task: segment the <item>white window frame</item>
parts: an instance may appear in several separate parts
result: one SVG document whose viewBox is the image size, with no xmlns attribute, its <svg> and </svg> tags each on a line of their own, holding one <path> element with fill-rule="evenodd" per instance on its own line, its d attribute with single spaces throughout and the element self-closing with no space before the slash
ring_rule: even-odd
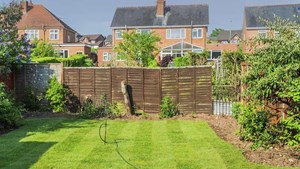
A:
<svg viewBox="0 0 300 169">
<path fill-rule="evenodd" d="M 139 34 L 143 33 L 146 33 L 147 34 L 151 33 L 151 29 L 138 29 L 137 28 L 136 33 L 141 33 Z"/>
<path fill-rule="evenodd" d="M 56 51 L 62 58 L 68 58 L 70 56 L 69 51 L 69 49 L 60 49 Z M 65 57 L 65 52 L 66 50 L 68 55 L 66 56 Z M 62 54 L 62 55 L 61 56 L 61 54 Z"/>
<path fill-rule="evenodd" d="M 201 28 L 193 28 L 192 31 L 192 38 L 196 39 L 197 38 L 203 38 L 203 29 Z M 196 32 L 197 36 L 194 37 L 194 32 Z M 201 35 L 199 35 L 199 31 L 201 31 Z"/>
<path fill-rule="evenodd" d="M 50 29 L 49 32 L 49 39 L 52 40 L 59 40 L 59 29 Z"/>
<path fill-rule="evenodd" d="M 27 29 L 29 30 L 25 30 L 26 36 L 29 40 L 39 39 L 39 30 L 33 29 Z"/>
<path fill-rule="evenodd" d="M 115 33 L 115 38 L 118 39 L 123 39 L 122 35 L 123 37 L 123 30 L 116 30 Z"/>
<path fill-rule="evenodd" d="M 104 52 L 103 55 L 103 61 L 111 61 L 111 53 L 107 52 Z"/>
<path fill-rule="evenodd" d="M 218 60 L 220 58 L 213 58 L 212 56 L 213 52 L 220 52 L 221 53 L 220 57 L 221 56 L 223 51 L 221 50 L 211 50 L 210 52 L 210 56 L 209 60 Z"/>
<path fill-rule="evenodd" d="M 265 37 L 266 39 L 267 35 L 267 30 L 259 30 L 258 33 L 259 37 Z"/>
<path fill-rule="evenodd" d="M 186 37 L 186 29 L 167 29 L 166 32 L 166 39 L 185 39 Z M 178 37 L 173 34 L 178 33 L 177 31 L 179 31 L 179 35 Z"/>
</svg>

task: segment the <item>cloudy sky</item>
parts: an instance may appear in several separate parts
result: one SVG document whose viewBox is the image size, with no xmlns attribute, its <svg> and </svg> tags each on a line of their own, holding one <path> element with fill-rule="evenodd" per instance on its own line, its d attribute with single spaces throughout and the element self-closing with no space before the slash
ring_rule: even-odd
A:
<svg viewBox="0 0 300 169">
<path fill-rule="evenodd" d="M 156 4 L 156 0 L 82 0 L 31 0 L 35 4 L 42 4 L 58 17 L 61 19 L 74 29 L 81 34 L 101 34 L 105 35 L 111 34 L 111 30 L 110 26 L 116 7 L 137 6 L 153 6 Z M 215 28 L 232 29 L 242 29 L 242 24 L 244 7 L 247 6 L 268 5 L 273 4 L 300 4 L 300 0 L 166 0 L 167 5 L 186 4 L 208 4 L 210 16 L 209 32 Z M 12 0 L 0 0 L 0 5 L 8 4 Z"/>
</svg>

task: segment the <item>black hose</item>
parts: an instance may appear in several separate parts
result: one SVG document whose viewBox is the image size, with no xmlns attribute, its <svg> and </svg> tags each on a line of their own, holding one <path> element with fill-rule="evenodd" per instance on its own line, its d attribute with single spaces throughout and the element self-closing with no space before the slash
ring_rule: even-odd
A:
<svg viewBox="0 0 300 169">
<path fill-rule="evenodd" d="M 120 156 L 123 161 L 135 169 L 137 169 L 139 168 L 135 166 L 125 159 L 123 155 L 121 153 L 119 149 L 119 145 L 118 142 L 122 140 L 120 139 L 115 139 L 114 142 L 108 142 L 106 139 L 107 131 L 106 133 L 107 123 L 107 119 L 105 119 L 104 123 L 101 124 L 99 128 L 99 136 L 101 140 L 104 144 L 115 144 L 116 148 L 116 151 L 119 156 Z M 104 126 L 105 128 L 104 135 L 104 139 L 103 136 L 102 138 L 101 131 Z"/>
</svg>

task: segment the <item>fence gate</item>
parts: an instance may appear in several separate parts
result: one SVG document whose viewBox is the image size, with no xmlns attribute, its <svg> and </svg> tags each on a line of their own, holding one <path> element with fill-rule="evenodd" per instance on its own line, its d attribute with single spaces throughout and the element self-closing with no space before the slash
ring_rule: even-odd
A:
<svg viewBox="0 0 300 169">
<path fill-rule="evenodd" d="M 222 70 L 221 60 L 219 58 L 215 63 L 215 75 L 213 81 L 213 114 L 216 115 L 232 115 L 232 111 L 231 111 L 233 103 L 238 101 L 240 96 L 240 89 L 239 84 L 233 85 L 226 85 L 228 84 L 227 77 L 224 76 L 224 70 Z"/>
</svg>

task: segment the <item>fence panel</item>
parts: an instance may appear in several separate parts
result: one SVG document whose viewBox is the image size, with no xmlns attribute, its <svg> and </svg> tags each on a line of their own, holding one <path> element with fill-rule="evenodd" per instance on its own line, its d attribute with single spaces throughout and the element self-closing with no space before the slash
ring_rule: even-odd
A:
<svg viewBox="0 0 300 169">
<path fill-rule="evenodd" d="M 178 104 L 181 112 L 186 113 L 190 113 L 194 112 L 212 114 L 212 96 L 211 67 L 190 67 L 188 68 L 168 68 L 158 69 L 136 68 L 64 68 L 65 78 L 64 84 L 70 88 L 76 96 L 82 99 L 87 95 L 91 95 L 96 103 L 99 104 L 101 95 L 105 93 L 110 101 L 119 101 L 123 102 L 123 95 L 121 91 L 121 81 L 126 80 L 128 90 L 131 95 L 132 100 L 137 110 L 143 110 L 148 113 L 159 113 L 161 101 L 163 96 L 169 96 L 173 98 L 176 104 Z"/>
</svg>

